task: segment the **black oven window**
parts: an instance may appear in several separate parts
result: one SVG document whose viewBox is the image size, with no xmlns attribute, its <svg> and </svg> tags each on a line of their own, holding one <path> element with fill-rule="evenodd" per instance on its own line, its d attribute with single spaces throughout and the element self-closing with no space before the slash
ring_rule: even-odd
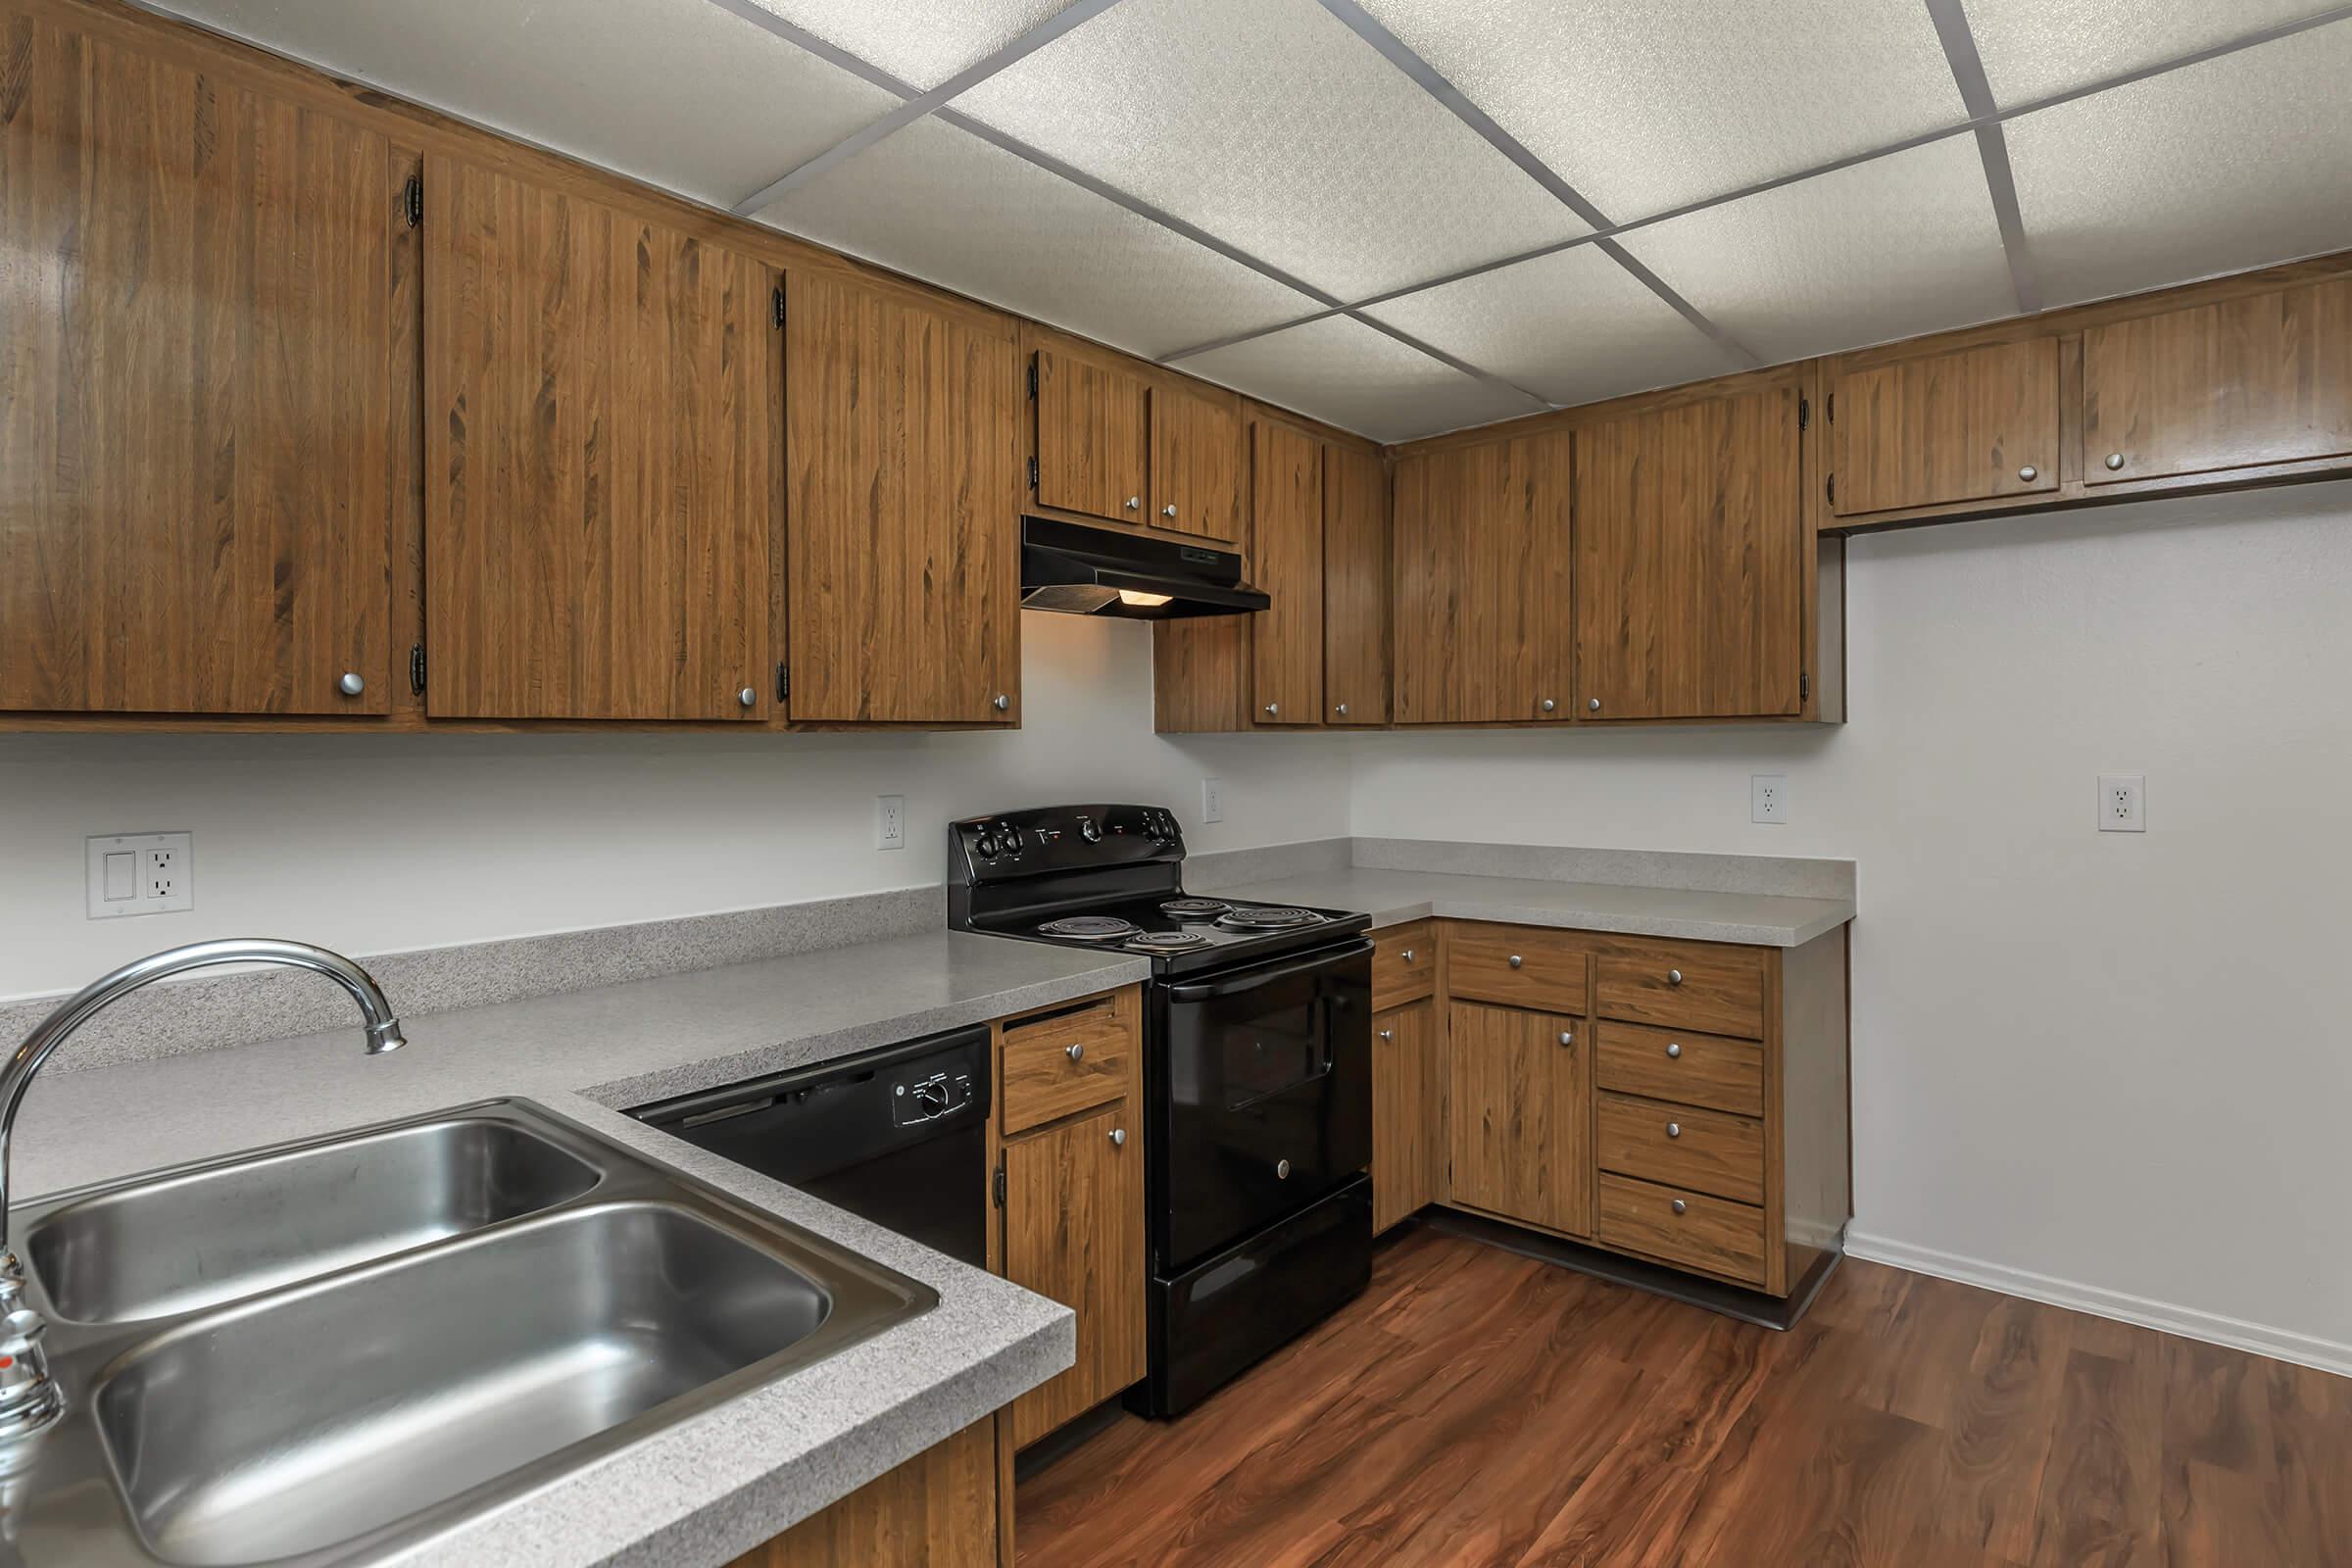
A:
<svg viewBox="0 0 2352 1568">
<path fill-rule="evenodd" d="M 1320 1075 L 1326 1069 L 1321 1027 L 1321 999 L 1302 989 L 1293 1004 L 1254 1011 L 1249 1016 L 1219 1021 L 1227 1109 L 1237 1109 L 1295 1088 Z"/>
</svg>

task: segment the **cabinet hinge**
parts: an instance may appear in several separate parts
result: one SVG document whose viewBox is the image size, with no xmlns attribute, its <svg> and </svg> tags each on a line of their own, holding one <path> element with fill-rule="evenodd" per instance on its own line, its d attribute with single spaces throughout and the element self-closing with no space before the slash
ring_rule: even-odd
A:
<svg viewBox="0 0 2352 1568">
<path fill-rule="evenodd" d="M 1800 432 L 1806 429 L 1809 424 L 1809 400 L 1800 396 L 1798 415 Z"/>
<path fill-rule="evenodd" d="M 772 317 L 774 326 L 780 330 L 786 325 L 786 297 L 784 288 L 777 286 L 772 293 Z"/>
<path fill-rule="evenodd" d="M 1033 456 L 1028 459 L 1027 464 L 1028 484 L 1033 491 L 1038 486 L 1040 478 L 1038 459 Z"/>
<path fill-rule="evenodd" d="M 1039 388 L 1039 378 L 1037 366 L 1034 359 L 1027 368 L 1027 388 L 1029 397 L 1033 399 L 1038 396 Z"/>
<path fill-rule="evenodd" d="M 787 662 L 779 662 L 776 667 L 775 690 L 776 699 L 780 704 L 789 698 L 789 671 Z"/>
<path fill-rule="evenodd" d="M 412 690 L 415 695 L 422 695 L 426 688 L 426 665 L 424 649 L 420 643 L 412 646 L 409 662 L 409 673 Z"/>
<path fill-rule="evenodd" d="M 1809 672 L 1800 671 L 1799 686 L 1800 703 L 1809 700 L 1810 693 Z"/>
<path fill-rule="evenodd" d="M 420 225 L 423 216 L 423 189 L 420 175 L 412 175 L 406 182 L 403 199 L 403 210 L 407 224 L 411 228 Z"/>
<path fill-rule="evenodd" d="M 1832 506 L 1836 505 L 1835 475 L 1833 471 L 1827 477 L 1827 499 Z"/>
<path fill-rule="evenodd" d="M 1004 1167 L 1001 1162 L 994 1171 L 991 1186 L 993 1201 L 996 1206 L 1002 1208 L 1006 1204 L 1006 1175 Z"/>
</svg>

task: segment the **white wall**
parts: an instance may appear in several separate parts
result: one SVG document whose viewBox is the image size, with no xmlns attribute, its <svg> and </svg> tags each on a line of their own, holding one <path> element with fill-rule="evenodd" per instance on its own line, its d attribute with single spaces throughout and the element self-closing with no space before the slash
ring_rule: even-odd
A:
<svg viewBox="0 0 2352 1568">
<path fill-rule="evenodd" d="M 2352 1181 L 2352 484 L 1946 526 L 1854 540 L 1848 557 L 1852 722 L 1835 731 L 1528 732 L 1369 737 L 1356 745 L 1353 831 L 1597 846 L 1849 857 L 1857 860 L 1862 917 L 1852 932 L 1856 1225 L 1859 1247 L 2052 1295 L 2066 1291 L 2002 1269 L 2146 1300 L 2099 1303 L 2340 1364 L 2352 1360 L 2352 1241 L 2342 1211 Z M 2147 774 L 2145 836 L 2094 832 L 2096 775 Z M 1751 825 L 1746 779 L 1759 770 L 1790 776 L 1791 824 Z M 2179 1310 L 2257 1324 L 2243 1333 Z"/>
<path fill-rule="evenodd" d="M 72 988 L 122 960 L 179 942 L 235 934 L 285 934 L 363 954 L 760 906 L 941 881 L 947 819 L 1000 808 L 1086 799 L 1155 801 L 1174 807 L 1195 850 L 1230 849 L 1346 833 L 1347 742 L 1313 737 L 1268 746 L 1251 737 L 1156 737 L 1152 730 L 1150 632 L 1143 624 L 1032 613 L 1023 617 L 1025 728 L 1020 734 L 843 735 L 0 736 L 0 999 Z M 85 919 L 83 837 L 100 832 L 192 830 L 197 901 L 192 912 L 105 921 Z M 907 796 L 908 847 L 888 854 L 872 849 L 873 796 Z M 1198 822 L 1201 776 L 1225 780 L 1224 822 Z"/>
</svg>

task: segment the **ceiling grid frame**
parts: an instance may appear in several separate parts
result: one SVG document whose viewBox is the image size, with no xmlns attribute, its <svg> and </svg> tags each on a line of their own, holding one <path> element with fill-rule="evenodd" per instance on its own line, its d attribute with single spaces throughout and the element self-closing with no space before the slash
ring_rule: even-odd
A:
<svg viewBox="0 0 2352 1568">
<path fill-rule="evenodd" d="M 2001 236 L 2019 313 L 2032 316 L 2042 309 L 2043 297 L 2025 233 L 2017 187 L 2002 126 L 1996 122 L 1977 125 L 1975 134 L 1990 199 Z M 1924 0 L 1963 102 L 1972 120 L 1991 115 L 1997 107 L 1961 0 Z"/>
</svg>

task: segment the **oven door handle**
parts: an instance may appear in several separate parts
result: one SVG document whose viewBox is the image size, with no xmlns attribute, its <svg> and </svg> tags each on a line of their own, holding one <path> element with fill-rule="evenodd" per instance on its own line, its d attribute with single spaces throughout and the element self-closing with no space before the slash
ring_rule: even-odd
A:
<svg viewBox="0 0 2352 1568">
<path fill-rule="evenodd" d="M 1169 985 L 1166 997 L 1171 1003 L 1187 1004 L 1223 999 L 1244 994 L 1296 975 L 1325 968 L 1334 963 L 1369 955 L 1374 951 L 1374 945 L 1369 939 L 1361 939 L 1345 947 L 1324 949 L 1300 960 L 1268 969 L 1255 970 L 1233 979 Z"/>
</svg>

